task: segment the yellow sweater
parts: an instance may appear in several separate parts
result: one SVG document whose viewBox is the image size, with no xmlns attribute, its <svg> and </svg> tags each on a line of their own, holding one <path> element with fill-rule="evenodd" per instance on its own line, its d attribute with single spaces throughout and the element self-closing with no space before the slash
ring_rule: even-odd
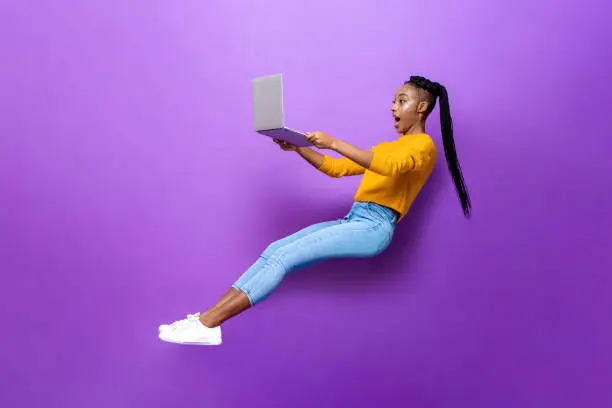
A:
<svg viewBox="0 0 612 408">
<path fill-rule="evenodd" d="M 402 220 L 429 176 L 435 164 L 437 153 L 435 145 L 430 136 L 426 134 L 413 134 L 402 136 L 393 142 L 383 142 L 372 147 L 373 157 L 369 170 L 345 157 L 333 158 L 324 154 L 324 160 L 319 170 L 330 177 L 343 177 L 364 174 L 354 198 L 356 202 L 373 202 L 393 209 L 399 213 L 398 222 Z"/>
</svg>

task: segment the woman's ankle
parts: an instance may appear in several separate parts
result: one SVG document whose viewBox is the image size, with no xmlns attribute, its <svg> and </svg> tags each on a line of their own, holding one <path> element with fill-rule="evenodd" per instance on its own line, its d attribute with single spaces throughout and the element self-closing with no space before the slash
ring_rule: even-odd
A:
<svg viewBox="0 0 612 408">
<path fill-rule="evenodd" d="M 209 328 L 213 328 L 219 325 L 218 320 L 218 319 L 213 318 L 215 317 L 209 316 L 212 314 L 209 312 L 207 313 L 201 314 L 199 318 L 200 322 L 205 326 Z"/>
</svg>

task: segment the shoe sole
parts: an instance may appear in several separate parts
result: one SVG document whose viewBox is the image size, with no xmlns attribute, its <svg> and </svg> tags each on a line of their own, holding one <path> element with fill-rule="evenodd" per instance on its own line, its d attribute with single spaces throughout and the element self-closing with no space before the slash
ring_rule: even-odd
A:
<svg viewBox="0 0 612 408">
<path fill-rule="evenodd" d="M 176 344 L 187 345 L 198 345 L 203 346 L 201 345 L 214 346 L 221 345 L 223 340 L 219 339 L 218 341 L 203 341 L 185 342 L 177 341 L 165 338 L 159 337 L 159 339 L 165 342 Z"/>
</svg>

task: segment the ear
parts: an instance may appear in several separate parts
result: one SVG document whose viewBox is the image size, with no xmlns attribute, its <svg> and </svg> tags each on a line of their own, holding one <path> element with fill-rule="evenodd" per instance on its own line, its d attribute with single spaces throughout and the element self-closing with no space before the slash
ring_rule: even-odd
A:
<svg viewBox="0 0 612 408">
<path fill-rule="evenodd" d="M 429 107 L 429 103 L 426 101 L 422 101 L 418 103 L 417 108 L 417 113 L 425 114 L 427 111 Z"/>
</svg>

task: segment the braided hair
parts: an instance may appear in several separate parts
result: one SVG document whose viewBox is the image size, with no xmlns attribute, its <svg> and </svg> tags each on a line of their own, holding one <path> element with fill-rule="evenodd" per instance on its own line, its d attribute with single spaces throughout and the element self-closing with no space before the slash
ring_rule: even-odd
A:
<svg viewBox="0 0 612 408">
<path fill-rule="evenodd" d="M 411 76 L 409 81 L 404 84 L 411 84 L 419 89 L 423 89 L 431 95 L 429 106 L 426 115 L 428 115 L 435 107 L 436 98 L 439 98 L 441 129 L 446 161 L 460 199 L 463 212 L 466 217 L 470 217 L 471 203 L 470 199 L 457 156 L 454 143 L 452 120 L 450 112 L 449 100 L 446 88 L 438 83 L 421 76 Z"/>
</svg>

